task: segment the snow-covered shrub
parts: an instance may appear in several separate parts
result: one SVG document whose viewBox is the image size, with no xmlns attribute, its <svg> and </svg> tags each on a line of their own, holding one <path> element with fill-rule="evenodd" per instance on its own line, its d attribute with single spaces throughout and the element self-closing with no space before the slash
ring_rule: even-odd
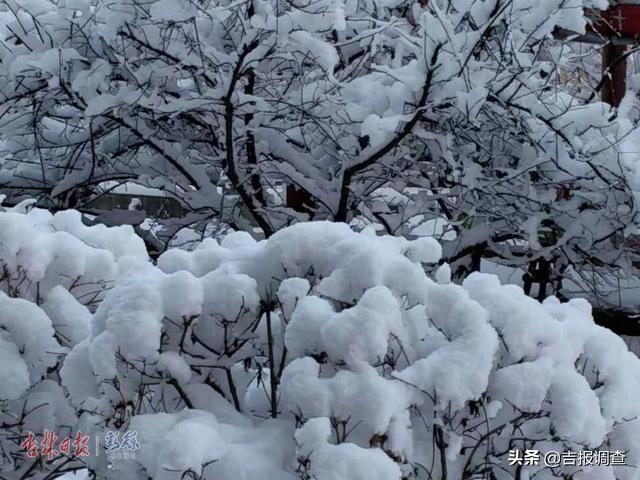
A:
<svg viewBox="0 0 640 480">
<path fill-rule="evenodd" d="M 258 243 L 245 233 L 232 233 L 219 242 L 208 238 L 193 251 L 169 250 L 153 265 L 127 229 L 83 228 L 75 212 L 48 213 L 35 210 L 0 212 L 1 232 L 14 231 L 12 250 L 2 236 L 1 264 L 43 285 L 44 304 L 27 290 L 13 287 L 0 295 L 0 422 L 1 470 L 6 478 L 55 478 L 55 473 L 83 465 L 63 457 L 38 464 L 17 447 L 28 431 L 73 429 L 100 436 L 107 430 L 135 431 L 141 447 L 134 459 L 110 461 L 104 452 L 84 459 L 100 479 L 291 479 L 344 480 L 470 479 L 481 473 L 496 479 L 553 478 L 638 480 L 640 456 L 640 362 L 616 335 L 592 323 L 589 303 L 577 299 L 564 304 L 551 297 L 542 304 L 524 295 L 520 287 L 501 285 L 495 276 L 474 274 L 461 285 L 452 284 L 446 266 L 439 269 L 434 282 L 425 274 L 424 265 L 439 261 L 440 245 L 428 238 L 412 241 L 365 231 L 357 234 L 344 224 L 323 222 L 299 223 Z M 615 450 L 626 452 L 627 466 L 545 468 L 509 466 L 510 449 L 550 451 Z M 88 313 L 70 288 L 71 277 L 102 271 L 114 284 Z M 61 244 L 57 230 L 64 229 L 71 274 L 49 254 Z M 77 323 L 66 346 L 56 335 L 66 318 Z"/>
<path fill-rule="evenodd" d="M 18 447 L 27 431 L 42 433 L 45 428 L 72 430 L 77 421 L 76 412 L 69 403 L 67 391 L 60 385 L 59 372 L 67 353 L 90 334 L 92 312 L 112 286 L 124 266 L 147 261 L 148 257 L 141 239 L 135 236 L 131 228 L 84 227 L 79 212 L 68 210 L 53 215 L 45 210 L 31 209 L 31 202 L 26 202 L 12 209 L 0 209 L 0 471 L 17 473 L 32 467 L 32 461 L 25 465 Z"/>
<path fill-rule="evenodd" d="M 149 228 L 166 243 L 180 227 L 190 226 L 200 232 L 229 225 L 259 228 L 266 236 L 291 223 L 311 218 L 370 224 L 398 236 L 423 232 L 438 222 L 443 248 L 456 278 L 463 278 L 484 256 L 532 272 L 544 291 L 573 295 L 560 280 L 578 278 L 578 287 L 600 301 L 613 273 L 618 277 L 638 275 L 636 251 L 640 168 L 636 154 L 640 140 L 634 109 L 636 82 L 629 82 L 629 94 L 618 110 L 600 102 L 594 89 L 588 97 L 560 79 L 585 57 L 552 38 L 555 28 L 584 33 L 587 22 L 582 7 L 607 8 L 609 0 L 250 0 L 15 0 L 0 2 L 0 187 L 42 196 L 57 206 L 85 208 L 91 199 L 120 182 L 136 182 L 179 200 L 189 216 L 158 221 L 164 228 Z M 303 191 L 302 202 L 284 200 L 285 184 Z M 133 221 L 131 213 L 109 216 L 112 222 Z M 636 300 L 620 302 L 633 310 Z"/>
</svg>

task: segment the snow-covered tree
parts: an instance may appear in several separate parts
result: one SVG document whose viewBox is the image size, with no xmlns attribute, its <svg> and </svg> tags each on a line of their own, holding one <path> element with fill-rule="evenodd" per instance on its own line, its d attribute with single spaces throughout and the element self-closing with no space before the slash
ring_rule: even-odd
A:
<svg viewBox="0 0 640 480">
<path fill-rule="evenodd" d="M 39 192 L 50 206 L 83 208 L 107 181 L 132 181 L 164 190 L 179 199 L 190 214 L 160 232 L 165 239 L 186 224 L 202 230 L 211 221 L 247 231 L 256 226 L 267 236 L 291 223 L 312 218 L 372 224 L 394 235 L 438 234 L 457 279 L 470 274 L 484 258 L 524 269 L 527 293 L 536 282 L 540 298 L 555 290 L 569 296 L 565 277 L 596 302 L 606 304 L 610 279 L 635 276 L 637 160 L 638 135 L 630 118 L 633 95 L 617 110 L 578 94 L 558 77 L 575 60 L 563 43 L 552 41 L 553 30 L 584 31 L 583 6 L 605 8 L 607 1 L 555 0 L 535 3 L 528 0 L 312 0 L 308 1 L 112 0 L 6 0 L 0 13 L 1 185 L 33 194 Z M 290 192 L 288 204 L 282 197 L 285 184 Z"/>
<path fill-rule="evenodd" d="M 541 303 L 525 295 L 520 287 L 500 284 L 496 276 L 474 273 L 460 285 L 451 283 L 451 270 L 445 263 L 430 280 L 424 266 L 438 262 L 443 250 L 431 237 L 412 240 L 376 233 L 369 227 L 358 233 L 343 223 L 309 222 L 290 226 L 259 242 L 246 233 L 232 233 L 220 241 L 208 239 L 192 251 L 169 249 L 153 264 L 130 226 L 111 228 L 83 226 L 78 211 L 51 213 L 24 205 L 0 212 L 0 263 L 4 271 L 0 291 L 0 478 L 51 479 L 63 472 L 86 467 L 100 479 L 290 479 L 347 480 L 472 479 L 481 474 L 499 480 L 529 479 L 640 479 L 640 361 L 615 334 L 593 323 L 589 302 L 578 299 L 563 303 L 552 296 Z M 32 460 L 20 446 L 31 431 L 39 438 L 45 428 L 61 436 L 81 431 L 103 444 L 105 430 L 136 432 L 140 447 L 134 459 L 110 461 L 104 450 L 79 459 L 62 454 Z M 563 451 L 600 450 L 625 452 L 627 465 L 547 468 L 508 464 L 509 450 Z"/>
</svg>

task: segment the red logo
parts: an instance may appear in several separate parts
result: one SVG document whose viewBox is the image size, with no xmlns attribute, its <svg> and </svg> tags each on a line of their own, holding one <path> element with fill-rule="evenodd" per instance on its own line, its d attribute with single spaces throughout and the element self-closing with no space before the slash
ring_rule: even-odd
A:
<svg viewBox="0 0 640 480">
<path fill-rule="evenodd" d="M 35 435 L 31 432 L 28 433 L 28 437 L 19 446 L 25 450 L 28 458 L 36 458 L 40 455 L 48 460 L 52 460 L 60 455 L 78 457 L 86 457 L 90 455 L 89 448 L 89 436 L 85 435 L 79 430 L 74 438 L 70 437 L 63 437 L 58 445 L 58 437 L 54 432 L 45 429 L 39 447 Z M 73 446 L 73 452 L 70 451 Z"/>
</svg>

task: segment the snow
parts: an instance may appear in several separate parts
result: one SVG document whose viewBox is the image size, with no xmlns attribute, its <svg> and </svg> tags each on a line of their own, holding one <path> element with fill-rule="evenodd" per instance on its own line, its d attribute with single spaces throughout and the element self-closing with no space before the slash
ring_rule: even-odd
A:
<svg viewBox="0 0 640 480">
<path fill-rule="evenodd" d="M 91 313 L 85 306 L 78 302 L 76 298 L 67 290 L 63 287 L 59 285 L 50 290 L 42 309 L 47 313 L 52 322 L 54 329 L 58 332 L 61 337 L 68 340 L 70 346 L 76 345 L 90 334 Z"/>
<path fill-rule="evenodd" d="M 197 10 L 195 6 L 189 3 L 185 3 L 178 0 L 162 0 L 155 3 L 151 9 L 151 13 L 152 17 L 158 20 L 185 21 L 195 17 Z"/>
<path fill-rule="evenodd" d="M 107 79 L 112 71 L 111 67 L 108 62 L 103 59 L 96 59 L 89 69 L 81 71 L 75 78 L 71 84 L 71 88 L 80 94 L 83 98 L 88 99 L 95 96 L 96 92 L 102 89 L 106 90 L 109 87 L 105 88 L 108 83 Z"/>
<path fill-rule="evenodd" d="M 167 351 L 160 354 L 159 359 L 159 366 L 167 371 L 171 377 L 184 384 L 188 383 L 191 378 L 192 372 L 187 362 L 176 352 Z"/>
<path fill-rule="evenodd" d="M 549 391 L 549 401 L 555 406 L 551 413 L 551 420 L 559 435 L 583 443 L 589 447 L 594 448 L 602 444 L 605 438 L 608 427 L 606 420 L 602 415 L 597 394 L 593 391 L 585 378 L 573 370 L 558 368 L 554 375 L 553 381 Z"/>
<path fill-rule="evenodd" d="M 117 373 L 116 360 L 115 355 L 117 344 L 113 333 L 109 331 L 104 331 L 93 338 L 89 348 L 89 363 L 91 368 L 92 374 L 99 378 L 110 379 L 115 377 Z"/>
<path fill-rule="evenodd" d="M 113 340 L 120 349 L 122 354 L 131 359 L 154 359 L 158 353 L 162 320 L 164 315 L 162 298 L 159 282 L 153 276 L 146 276 L 139 279 L 130 277 L 124 278 L 122 282 L 110 292 L 105 301 L 101 303 L 93 319 L 92 333 L 98 336 L 105 332 L 109 332 Z"/>
<path fill-rule="evenodd" d="M 440 284 L 447 284 L 451 282 L 451 267 L 445 263 L 438 268 L 435 274 L 436 281 Z"/>
<path fill-rule="evenodd" d="M 4 292 L 0 291 L 0 337 L 5 345 L 6 355 L 14 360 L 9 364 L 17 373 L 22 372 L 25 364 L 29 369 L 31 382 L 35 382 L 46 373 L 47 368 L 51 367 L 57 363 L 57 354 L 64 353 L 54 337 L 54 331 L 51 321 L 43 311 L 36 305 L 24 299 L 8 297 Z M 21 362 L 16 357 L 17 350 L 19 351 Z M 14 347 L 7 347 L 9 343 Z"/>
<path fill-rule="evenodd" d="M 58 478 L 61 480 L 89 480 L 88 470 L 81 469 L 80 470 L 62 475 L 62 476 Z"/>
<path fill-rule="evenodd" d="M 316 296 L 305 296 L 299 301 L 297 306 L 290 317 L 290 322 L 286 330 L 284 339 L 288 349 L 293 357 L 303 356 L 305 354 L 322 352 L 324 343 L 322 337 L 322 327 L 336 314 L 328 301 Z"/>
<path fill-rule="evenodd" d="M 430 391 L 434 390 L 439 398 L 438 408 L 447 408 L 450 403 L 457 410 L 468 401 L 477 398 L 487 387 L 488 376 L 493 366 L 493 357 L 498 347 L 498 338 L 495 331 L 489 323 L 487 312 L 469 297 L 468 293 L 453 285 L 432 285 L 430 287 L 426 312 L 433 322 L 449 339 L 449 343 L 426 357 L 419 359 L 398 374 L 399 378 L 420 389 Z"/>
<path fill-rule="evenodd" d="M 29 374 L 29 370 L 26 364 L 20 355 L 18 348 L 15 344 L 0 337 L 0 363 L 3 367 L 0 371 L 0 382 L 2 382 L 3 387 L 0 400 L 14 400 L 21 397 L 30 386 Z"/>
<path fill-rule="evenodd" d="M 284 314 L 286 318 L 290 318 L 292 313 L 296 310 L 300 301 L 307 296 L 311 288 L 309 281 L 303 278 L 289 278 L 281 282 L 278 291 L 278 298 Z"/>
<path fill-rule="evenodd" d="M 172 414 L 138 415 L 132 421 L 130 428 L 138 432 L 138 442 L 149 447 L 140 453 L 139 460 L 152 477 L 159 480 L 180 479 L 183 472 L 189 470 L 215 478 L 231 478 L 246 479 L 253 478 L 257 475 L 285 480 L 293 480 L 294 476 L 277 469 L 280 458 L 274 452 L 272 441 L 280 434 L 284 433 L 281 425 L 267 425 L 257 429 L 235 426 L 219 422 L 213 414 L 197 410 L 185 410 L 179 413 Z"/>
<path fill-rule="evenodd" d="M 143 185 L 131 182 L 123 182 L 109 181 L 100 183 L 98 186 L 101 190 L 111 192 L 111 193 L 122 194 L 146 196 L 152 196 L 167 197 L 168 193 L 164 190 Z"/>
<path fill-rule="evenodd" d="M 100 395 L 98 389 L 94 381 L 87 381 L 87 379 L 93 379 L 95 372 L 91 363 L 90 354 L 91 342 L 87 339 L 80 343 L 66 356 L 65 361 L 60 373 L 61 379 L 61 383 L 69 392 L 71 404 L 80 407 L 88 398 L 96 398 Z M 98 373 L 106 369 L 98 367 Z"/>
<path fill-rule="evenodd" d="M 204 298 L 203 283 L 198 279 L 188 272 L 183 271 L 179 271 L 166 276 L 162 280 L 162 284 L 163 310 L 165 315 L 171 318 L 187 317 L 201 314 L 201 306 Z"/>
<path fill-rule="evenodd" d="M 338 445 L 332 445 L 327 441 L 332 432 L 328 418 L 317 418 L 308 421 L 296 434 L 299 454 L 308 456 L 311 464 L 311 473 L 317 480 L 336 480 L 349 478 L 355 480 L 400 480 L 401 472 L 398 466 L 380 450 L 372 449 L 365 449 L 351 443 L 345 443 Z"/>
<path fill-rule="evenodd" d="M 214 478 L 297 478 L 296 469 L 325 480 L 406 478 L 411 462 L 434 466 L 436 477 L 442 457 L 452 478 L 469 468 L 483 468 L 473 439 L 466 430 L 509 426 L 479 448 L 507 452 L 514 435 L 540 438 L 539 449 L 595 448 L 607 441 L 638 459 L 638 423 L 627 422 L 639 414 L 640 361 L 614 333 L 593 324 L 589 302 L 577 299 L 563 303 L 552 296 L 541 303 L 525 295 L 519 286 L 501 284 L 496 275 L 473 273 L 460 285 L 453 282 L 449 265 L 434 266 L 443 252 L 432 238 L 409 240 L 329 222 L 298 223 L 260 242 L 238 232 L 218 240 L 208 239 L 192 251 L 168 250 L 154 265 L 126 229 L 80 227 L 75 213 L 49 215 L 36 209 L 0 213 L 0 223 L 21 236 L 2 246 L 2 262 L 17 276 L 23 263 L 50 287 L 37 295 L 28 290 L 9 290 L 26 298 L 11 298 L 0 290 L 0 378 L 10 410 L 52 399 L 47 408 L 30 415 L 26 424 L 37 430 L 75 424 L 100 434 L 106 419 L 126 418 L 120 429 L 136 430 L 141 447 L 134 460 L 111 462 L 110 472 L 125 478 L 179 479 L 188 471 Z M 89 303 L 66 278 L 67 272 L 96 271 L 107 260 L 110 286 Z M 60 242 L 60 231 L 51 227 L 53 221 L 62 226 L 85 263 L 56 266 L 52 257 L 20 246 L 36 240 L 45 252 Z M 435 429 L 443 430 L 443 458 L 433 442 Z M 609 467 L 597 474 L 607 478 L 618 471 Z M 92 463 L 89 468 L 101 470 L 107 464 Z M 424 268 L 435 269 L 433 282 Z"/>
<path fill-rule="evenodd" d="M 503 398 L 519 409 L 526 412 L 535 412 L 540 410 L 551 385 L 552 377 L 548 374 L 553 368 L 553 363 L 551 359 L 542 357 L 532 361 L 507 366 L 497 370 L 492 377 L 488 390 L 489 394 L 495 398 Z"/>
<path fill-rule="evenodd" d="M 373 363 L 384 356 L 388 347 L 387 343 L 390 335 L 402 336 L 402 326 L 399 305 L 391 292 L 385 287 L 380 286 L 369 289 L 364 293 L 355 307 L 345 310 L 333 316 L 323 325 L 320 333 L 322 341 L 322 349 L 328 353 L 331 358 L 336 360 L 340 359 L 344 360 L 349 364 L 353 362 L 362 361 Z"/>
</svg>

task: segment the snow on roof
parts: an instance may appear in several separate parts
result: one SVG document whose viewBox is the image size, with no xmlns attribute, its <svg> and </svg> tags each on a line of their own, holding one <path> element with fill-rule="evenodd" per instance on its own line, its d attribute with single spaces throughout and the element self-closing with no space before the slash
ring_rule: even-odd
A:
<svg viewBox="0 0 640 480">
<path fill-rule="evenodd" d="M 166 190 L 146 186 L 132 182 L 126 182 L 122 183 L 115 181 L 109 181 L 100 183 L 98 187 L 104 190 L 108 190 L 112 193 L 134 195 L 165 197 L 169 196 Z"/>
</svg>

